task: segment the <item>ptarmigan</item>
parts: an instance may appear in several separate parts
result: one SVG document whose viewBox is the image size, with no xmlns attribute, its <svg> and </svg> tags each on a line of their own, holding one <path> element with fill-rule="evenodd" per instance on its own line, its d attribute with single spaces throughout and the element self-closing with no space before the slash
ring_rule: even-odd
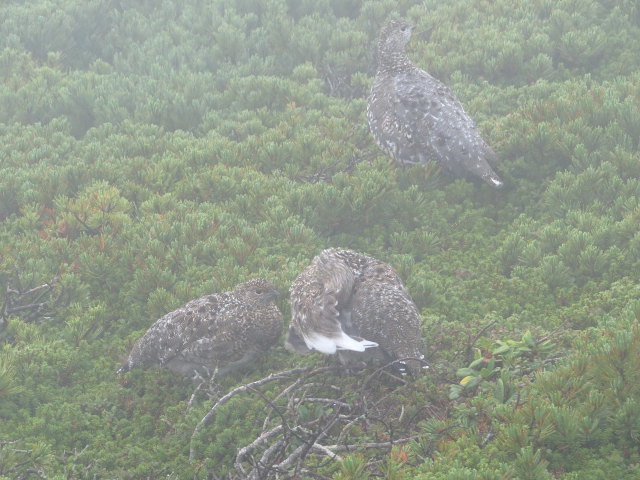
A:
<svg viewBox="0 0 640 480">
<path fill-rule="evenodd" d="M 415 358 L 404 363 L 414 374 L 420 370 L 422 354 L 420 350 L 422 343 L 418 310 L 393 268 L 374 258 L 349 250 L 331 248 L 321 252 L 295 280 L 290 289 L 292 319 L 285 344 L 286 349 L 300 353 L 315 351 L 328 354 L 339 352 L 343 361 L 374 356 L 383 356 L 388 359 Z"/>
<path fill-rule="evenodd" d="M 159 318 L 136 343 L 117 373 L 124 373 L 135 367 L 157 365 L 186 376 L 209 375 L 217 368 L 219 376 L 225 374 L 250 362 L 267 350 L 279 340 L 283 326 L 283 316 L 273 301 L 279 294 L 271 283 L 264 279 L 253 279 L 238 285 L 231 291 L 209 295 L 191 301 L 182 307 Z"/>
<path fill-rule="evenodd" d="M 405 48 L 411 37 L 413 27 L 403 20 L 397 19 L 389 22 L 382 28 L 377 45 L 377 72 L 368 98 L 367 115 L 370 130 L 379 147 L 400 165 L 423 164 L 433 161 L 458 176 L 470 174 L 480 178 L 497 189 L 503 186 L 503 182 L 493 170 L 487 161 L 495 159 L 496 155 L 481 137 L 473 121 L 467 114 L 454 94 L 447 86 L 414 64 L 406 55 Z"/>
</svg>

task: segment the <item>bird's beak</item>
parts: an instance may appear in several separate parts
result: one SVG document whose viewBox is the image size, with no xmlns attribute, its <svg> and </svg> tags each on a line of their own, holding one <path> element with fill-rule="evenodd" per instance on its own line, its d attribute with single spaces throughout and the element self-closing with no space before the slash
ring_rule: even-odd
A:
<svg viewBox="0 0 640 480">
<path fill-rule="evenodd" d="M 273 290 L 270 292 L 262 298 L 261 303 L 262 305 L 266 305 L 270 303 L 275 301 L 281 297 L 281 295 L 277 290 Z"/>
<path fill-rule="evenodd" d="M 434 27 L 417 30 L 415 26 L 413 26 L 411 31 L 412 35 L 412 37 L 422 39 L 420 40 L 425 40 L 429 38 L 432 31 Z"/>
</svg>

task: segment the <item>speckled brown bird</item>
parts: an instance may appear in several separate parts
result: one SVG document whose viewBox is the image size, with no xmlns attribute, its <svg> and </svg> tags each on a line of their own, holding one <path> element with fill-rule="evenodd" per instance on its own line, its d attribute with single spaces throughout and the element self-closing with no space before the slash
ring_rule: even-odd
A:
<svg viewBox="0 0 640 480">
<path fill-rule="evenodd" d="M 417 67 L 407 56 L 405 50 L 414 28 L 402 19 L 389 21 L 382 29 L 378 40 L 377 53 L 378 66 L 368 100 L 367 115 L 370 130 L 379 147 L 396 162 L 402 165 L 423 164 L 433 161 L 455 175 L 461 176 L 469 174 L 480 178 L 493 187 L 502 188 L 503 182 L 488 163 L 496 158 L 495 154 L 482 138 L 475 125 L 451 90 L 445 85 L 425 71 Z"/>
<path fill-rule="evenodd" d="M 423 358 L 421 351 L 422 343 L 418 310 L 401 280 L 391 266 L 374 258 L 346 249 L 331 248 L 321 252 L 295 280 L 290 288 L 292 317 L 285 345 L 287 349 L 299 353 L 308 353 L 315 351 L 328 354 L 339 353 L 343 361 L 351 362 L 356 359 L 368 360 L 369 358 L 382 357 L 386 359 Z M 410 360 L 403 364 L 414 373 L 419 372 L 421 364 L 419 360 Z"/>
<path fill-rule="evenodd" d="M 248 364 L 277 342 L 282 332 L 283 324 L 282 314 L 273 302 L 279 294 L 269 281 L 258 278 L 239 284 L 231 291 L 209 295 L 191 301 L 182 307 L 159 318 L 136 343 L 117 373 L 124 373 L 136 367 L 157 365 L 186 376 L 211 375 L 217 367 L 220 376 Z"/>
</svg>

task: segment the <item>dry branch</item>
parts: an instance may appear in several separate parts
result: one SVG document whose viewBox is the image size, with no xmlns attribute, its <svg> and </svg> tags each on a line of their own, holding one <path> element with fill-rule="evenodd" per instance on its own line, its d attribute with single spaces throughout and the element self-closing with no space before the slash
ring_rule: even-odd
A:
<svg viewBox="0 0 640 480">
<path fill-rule="evenodd" d="M 209 411 L 199 422 L 195 428 L 191 438 L 191 442 L 189 460 L 193 461 L 195 457 L 195 451 L 193 443 L 194 439 L 199 433 L 201 429 L 215 417 L 216 410 L 230 400 L 236 395 L 246 391 L 251 390 L 276 380 L 288 377 L 309 370 L 309 367 L 303 367 L 282 372 L 271 374 L 263 379 L 239 386 L 228 393 L 218 400 Z"/>
<path fill-rule="evenodd" d="M 405 407 L 396 404 L 389 411 L 389 397 L 395 388 L 389 389 L 389 384 L 407 386 L 407 380 L 388 375 L 389 367 L 406 360 L 423 360 L 411 358 L 396 360 L 366 376 L 353 376 L 356 385 L 340 386 L 340 378 L 333 375 L 339 367 L 299 368 L 272 374 L 262 379 L 239 386 L 217 400 L 195 428 L 191 439 L 190 460 L 195 462 L 197 454 L 194 440 L 206 425 L 211 422 L 219 408 L 236 396 L 246 392 L 257 395 L 265 405 L 265 418 L 260 420 L 262 427 L 260 433 L 251 441 L 238 449 L 233 465 L 234 473 L 229 473 L 231 479 L 274 480 L 304 476 L 311 478 L 325 478 L 317 470 L 329 462 L 342 461 L 339 453 L 367 449 L 381 452 L 374 454 L 369 466 L 374 468 L 394 445 L 404 443 L 419 437 L 404 430 L 404 438 L 394 439 L 396 425 L 402 422 Z M 356 435 L 362 440 L 363 431 L 370 441 L 355 441 L 349 438 L 355 433 L 352 428 L 357 425 L 363 430 Z M 275 381 L 282 382 L 280 391 L 266 390 L 264 386 Z"/>
<path fill-rule="evenodd" d="M 17 314 L 21 314 L 25 320 L 30 321 L 38 317 L 45 316 L 57 299 L 46 298 L 53 290 L 55 284 L 59 281 L 59 277 L 55 276 L 50 282 L 24 290 L 21 288 L 19 279 L 16 280 L 17 286 L 13 287 L 8 281 L 5 290 L 4 299 L 0 313 L 0 328 L 4 327 L 10 316 Z"/>
<path fill-rule="evenodd" d="M 410 437 L 384 442 L 371 442 L 358 444 L 344 445 L 335 444 L 326 446 L 327 449 L 334 451 L 352 451 L 371 448 L 372 449 L 390 448 L 396 445 L 406 443 L 413 440 L 419 438 L 419 435 L 415 435 Z"/>
</svg>

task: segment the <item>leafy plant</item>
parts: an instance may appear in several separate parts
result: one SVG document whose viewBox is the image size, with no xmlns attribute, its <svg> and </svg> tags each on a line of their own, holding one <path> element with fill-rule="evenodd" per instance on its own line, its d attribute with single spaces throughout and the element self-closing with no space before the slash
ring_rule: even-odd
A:
<svg viewBox="0 0 640 480">
<path fill-rule="evenodd" d="M 461 378 L 459 384 L 451 385 L 449 398 L 458 399 L 463 393 L 488 388 L 492 383 L 494 398 L 501 403 L 506 403 L 514 396 L 518 378 L 539 368 L 556 348 L 549 339 L 535 340 L 530 331 L 526 331 L 520 340 L 496 340 L 492 348 L 484 350 L 476 349 L 477 358 L 467 366 L 457 370 L 456 375 Z"/>
</svg>

